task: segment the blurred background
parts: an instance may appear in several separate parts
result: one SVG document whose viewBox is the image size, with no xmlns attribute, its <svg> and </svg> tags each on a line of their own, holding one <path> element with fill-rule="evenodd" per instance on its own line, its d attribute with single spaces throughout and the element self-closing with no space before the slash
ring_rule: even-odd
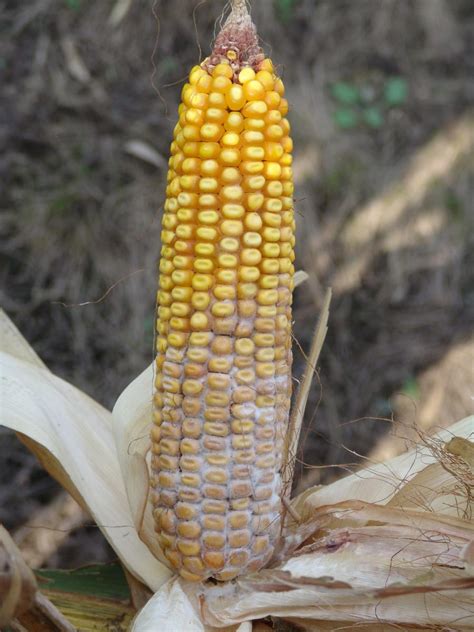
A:
<svg viewBox="0 0 474 632">
<path fill-rule="evenodd" d="M 295 148 L 298 268 L 307 270 L 310 280 L 295 292 L 295 381 L 301 374 L 326 287 L 333 287 L 330 328 L 309 400 L 298 469 L 298 488 L 332 480 L 368 460 L 392 457 L 417 439 L 417 428 L 425 431 L 447 425 L 473 412 L 474 348 L 474 7 L 473 0 L 254 0 L 252 12 L 266 51 L 271 53 L 286 84 Z M 168 151 L 181 88 L 190 67 L 207 55 L 225 6 L 223 0 L 28 0 L 0 0 L 0 53 L 1 305 L 51 369 L 110 408 L 123 388 L 152 360 L 156 268 Z M 51 480 L 12 434 L 0 428 L 0 521 L 11 530 L 30 564 L 69 567 L 111 558 L 111 552 L 87 515 Z"/>
</svg>

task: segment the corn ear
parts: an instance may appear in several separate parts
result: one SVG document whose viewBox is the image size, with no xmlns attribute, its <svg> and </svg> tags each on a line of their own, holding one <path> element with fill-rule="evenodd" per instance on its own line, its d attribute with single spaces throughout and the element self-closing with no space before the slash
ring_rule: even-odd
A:
<svg viewBox="0 0 474 632">
<path fill-rule="evenodd" d="M 281 467 L 291 396 L 291 310 L 294 270 L 294 224 L 291 138 L 283 83 L 259 47 L 254 25 L 246 13 L 234 11 L 218 37 L 211 57 L 192 69 L 183 90 L 178 122 L 174 130 L 164 210 L 158 298 L 156 376 L 152 438 L 152 502 L 158 539 L 167 559 L 183 578 L 196 581 L 212 577 L 224 581 L 263 567 L 271 557 L 281 529 Z"/>
</svg>

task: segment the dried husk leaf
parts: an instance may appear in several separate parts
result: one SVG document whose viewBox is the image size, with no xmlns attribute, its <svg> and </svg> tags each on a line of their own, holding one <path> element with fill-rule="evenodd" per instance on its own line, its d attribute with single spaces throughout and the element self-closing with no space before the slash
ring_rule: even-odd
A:
<svg viewBox="0 0 474 632">
<path fill-rule="evenodd" d="M 456 437 L 469 437 L 474 429 L 472 416 L 438 435 L 436 454 L 427 446 L 384 464 L 351 476 L 343 487 L 338 483 L 301 495 L 294 504 L 304 521 L 298 525 L 289 521 L 278 564 L 253 575 L 237 579 L 233 586 L 223 588 L 206 585 L 195 598 L 201 605 L 204 618 L 209 624 L 217 626 L 271 615 L 287 619 L 307 627 L 309 620 L 330 622 L 333 630 L 348 625 L 382 625 L 382 630 L 392 625 L 407 629 L 414 627 L 450 626 L 457 630 L 471 629 L 474 624 L 474 578 L 471 561 L 474 524 L 466 516 L 473 498 L 460 485 L 459 475 L 467 461 L 459 454 L 470 455 L 470 445 L 465 444 L 456 452 L 457 463 L 449 462 L 450 471 L 446 472 L 446 463 L 435 461 L 447 453 L 447 446 L 438 443 Z M 360 495 L 378 499 L 379 505 L 355 499 L 319 505 L 322 499 L 341 497 L 341 489 L 350 497 L 360 489 Z M 429 476 L 434 476 L 433 482 L 442 502 L 438 502 L 430 483 Z M 374 489 L 382 474 L 383 491 Z M 307 629 L 319 629 L 316 624 Z"/>
<path fill-rule="evenodd" d="M 437 462 L 437 455 L 426 445 L 417 445 L 415 448 L 384 463 L 373 464 L 327 486 L 317 486 L 305 491 L 292 501 L 292 506 L 304 519 L 310 514 L 313 508 L 352 499 L 356 499 L 383 505 L 388 503 L 404 486 L 429 465 Z M 474 416 L 470 416 L 458 422 L 447 429 L 441 431 L 434 437 L 438 442 L 445 443 L 456 437 L 467 439 L 474 437 Z"/>
<path fill-rule="evenodd" d="M 20 552 L 4 527 L 0 524 L 0 626 L 6 626 L 12 619 L 28 609 L 32 606 L 37 590 L 37 586 L 35 578 L 32 572 L 23 560 Z"/>
<path fill-rule="evenodd" d="M 165 558 L 158 544 L 158 539 L 156 535 L 151 503 L 147 502 L 149 490 L 149 472 L 146 459 L 150 446 L 150 431 L 152 420 L 152 399 L 154 375 L 154 363 L 147 367 L 122 393 L 116 403 L 112 412 L 113 422 L 113 430 L 118 458 L 135 527 L 142 540 L 153 553 L 155 557 L 165 562 Z M 173 573 L 164 566 L 162 572 L 162 582 L 166 581 Z"/>
<path fill-rule="evenodd" d="M 79 390 L 57 377 L 34 361 L 35 354 L 27 352 L 28 344 L 21 336 L 5 314 L 0 313 L 1 331 L 11 332 L 0 341 L 0 373 L 2 388 L 2 405 L 0 411 L 0 423 L 27 437 L 28 445 L 48 470 L 88 510 L 123 563 L 138 579 L 155 589 L 161 585 L 163 574 L 163 565 L 155 559 L 140 539 L 134 527 L 114 445 L 111 413 Z"/>
<path fill-rule="evenodd" d="M 193 586 L 175 576 L 163 585 L 161 589 L 155 594 L 137 616 L 132 625 L 131 632 L 174 632 L 181 630 L 188 632 L 211 632 L 215 629 L 203 623 L 197 607 L 187 595 L 186 586 L 193 594 Z M 250 621 L 235 625 L 220 627 L 220 632 L 252 632 L 252 625 Z"/>
</svg>

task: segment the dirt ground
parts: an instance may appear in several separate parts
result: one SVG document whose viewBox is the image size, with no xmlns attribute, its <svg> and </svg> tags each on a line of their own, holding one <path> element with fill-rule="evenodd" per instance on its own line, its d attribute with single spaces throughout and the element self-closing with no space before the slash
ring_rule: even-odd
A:
<svg viewBox="0 0 474 632">
<path fill-rule="evenodd" d="M 330 327 L 307 410 L 298 487 L 331 480 L 365 456 L 385 458 L 403 449 L 414 437 L 411 429 L 415 423 L 427 430 L 453 422 L 473 412 L 474 350 L 471 327 L 474 320 L 474 7 L 472 0 L 254 0 L 252 12 L 266 50 L 270 50 L 287 85 L 295 147 L 298 267 L 308 271 L 309 281 L 295 292 L 295 381 L 300 376 L 326 287 L 333 287 Z M 189 68 L 206 55 L 224 8 L 224 1 L 153 0 L 0 0 L 0 179 L 2 183 L 0 226 L 0 303 L 50 368 L 110 408 L 121 391 L 152 360 L 156 267 L 168 151 L 182 83 Z M 12 434 L 0 428 L 0 520 L 23 541 L 22 525 L 40 515 L 33 533 L 38 534 L 52 504 L 53 523 L 67 499 L 57 496 L 59 490 Z M 108 559 L 111 554 L 96 528 L 82 526 L 88 519 L 77 510 L 61 538 L 35 558 L 35 565 L 71 566 Z M 37 539 L 25 538 L 25 548 L 42 546 Z"/>
</svg>

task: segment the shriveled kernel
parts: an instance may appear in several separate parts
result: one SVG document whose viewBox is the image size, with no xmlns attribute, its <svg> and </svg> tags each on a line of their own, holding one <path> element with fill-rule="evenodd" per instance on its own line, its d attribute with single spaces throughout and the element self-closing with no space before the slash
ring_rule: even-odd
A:
<svg viewBox="0 0 474 632">
<path fill-rule="evenodd" d="M 178 550 L 184 555 L 189 556 L 197 556 L 200 552 L 200 546 L 199 542 L 194 542 L 196 541 L 190 540 L 179 539 L 176 541 Z"/>
</svg>

